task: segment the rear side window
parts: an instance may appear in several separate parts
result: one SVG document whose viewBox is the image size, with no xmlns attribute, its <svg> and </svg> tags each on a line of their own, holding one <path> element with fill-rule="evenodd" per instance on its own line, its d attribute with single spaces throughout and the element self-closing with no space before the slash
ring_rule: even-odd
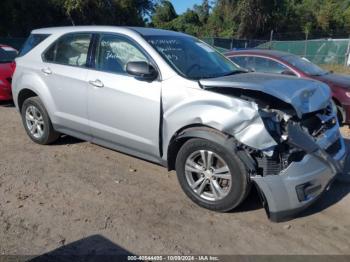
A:
<svg viewBox="0 0 350 262">
<path fill-rule="evenodd" d="M 89 48 L 92 38 L 92 34 L 83 33 L 79 34 L 72 34 L 66 35 L 57 40 L 43 55 L 44 62 L 55 63 L 65 65 L 75 66 L 82 67 L 86 67 Z"/>
<path fill-rule="evenodd" d="M 31 34 L 26 41 L 23 46 L 19 54 L 19 56 L 23 56 L 25 55 L 47 38 L 50 35 L 46 34 Z"/>
</svg>

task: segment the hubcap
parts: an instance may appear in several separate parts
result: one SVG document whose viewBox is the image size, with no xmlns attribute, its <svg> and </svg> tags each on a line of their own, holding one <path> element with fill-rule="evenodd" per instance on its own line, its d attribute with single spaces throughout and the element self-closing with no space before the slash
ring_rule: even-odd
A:
<svg viewBox="0 0 350 262">
<path fill-rule="evenodd" d="M 38 108 L 32 105 L 26 109 L 25 115 L 26 123 L 28 129 L 32 136 L 36 138 L 36 139 L 40 139 L 43 135 L 45 126 L 44 125 L 44 121 L 41 113 Z"/>
<path fill-rule="evenodd" d="M 220 156 L 215 153 L 211 151 L 205 150 L 199 150 L 191 154 L 187 159 L 185 165 L 185 173 L 187 181 L 190 186 L 194 192 L 202 198 L 206 200 L 212 201 L 216 201 L 222 199 L 228 195 L 230 191 L 231 187 L 232 179 L 230 171 L 228 166 L 224 160 Z"/>
</svg>

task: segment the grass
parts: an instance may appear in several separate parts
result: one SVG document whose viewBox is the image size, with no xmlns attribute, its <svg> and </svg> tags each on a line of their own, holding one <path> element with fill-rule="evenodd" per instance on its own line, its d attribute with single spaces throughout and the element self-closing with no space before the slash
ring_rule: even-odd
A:
<svg viewBox="0 0 350 262">
<path fill-rule="evenodd" d="M 346 67 L 343 65 L 339 65 L 333 64 L 335 65 L 323 64 L 325 65 L 320 65 L 320 67 L 322 67 L 324 69 L 328 71 L 333 71 L 334 73 L 345 74 L 349 74 L 350 76 L 350 67 Z"/>
</svg>

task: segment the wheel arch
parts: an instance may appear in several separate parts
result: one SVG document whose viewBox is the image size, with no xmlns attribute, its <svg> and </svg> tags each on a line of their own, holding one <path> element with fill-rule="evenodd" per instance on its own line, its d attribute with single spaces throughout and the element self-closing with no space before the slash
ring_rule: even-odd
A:
<svg viewBox="0 0 350 262">
<path fill-rule="evenodd" d="M 13 98 L 15 103 L 18 110 L 21 111 L 24 101 L 29 98 L 35 96 L 39 97 L 48 113 L 51 119 L 53 117 L 53 113 L 56 106 L 49 89 L 44 81 L 37 75 L 33 73 L 28 73 L 21 75 L 17 78 L 13 87 L 13 94 L 14 94 Z"/>
<path fill-rule="evenodd" d="M 20 112 L 22 111 L 22 107 L 25 100 L 29 98 L 39 96 L 37 93 L 32 90 L 28 88 L 23 88 L 19 93 L 17 98 L 17 102 L 18 108 Z"/>
<path fill-rule="evenodd" d="M 218 130 L 208 126 L 197 124 L 186 126 L 176 132 L 172 137 L 169 144 L 167 151 L 167 166 L 169 171 L 175 169 L 176 158 L 178 153 L 180 149 L 189 139 L 196 138 L 200 138 L 212 141 L 217 143 L 229 147 L 230 143 L 226 143 L 231 139 L 234 144 L 233 137 L 226 134 Z"/>
</svg>

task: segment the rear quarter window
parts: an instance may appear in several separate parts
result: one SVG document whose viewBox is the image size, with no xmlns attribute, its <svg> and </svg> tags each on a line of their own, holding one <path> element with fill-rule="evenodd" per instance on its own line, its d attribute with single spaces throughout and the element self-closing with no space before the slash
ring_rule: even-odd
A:
<svg viewBox="0 0 350 262">
<path fill-rule="evenodd" d="M 31 34 L 26 41 L 23 46 L 18 56 L 20 57 L 25 55 L 33 49 L 43 41 L 50 35 L 46 34 Z"/>
</svg>

